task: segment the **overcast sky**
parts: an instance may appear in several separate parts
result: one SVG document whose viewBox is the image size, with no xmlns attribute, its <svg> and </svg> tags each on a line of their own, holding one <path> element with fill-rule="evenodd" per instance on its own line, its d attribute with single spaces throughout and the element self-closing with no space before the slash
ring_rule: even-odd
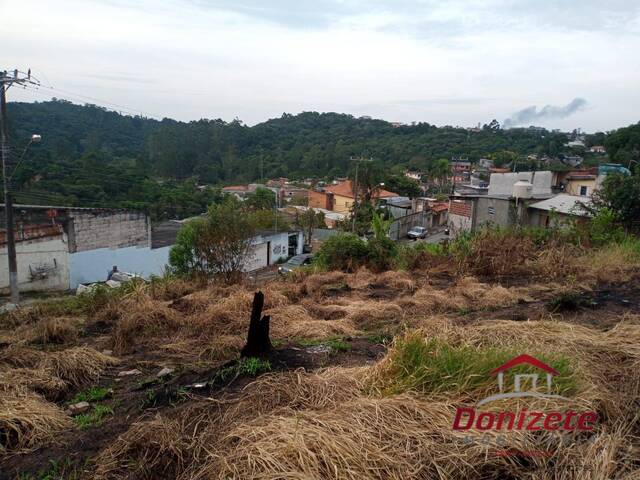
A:
<svg viewBox="0 0 640 480">
<path fill-rule="evenodd" d="M 9 100 L 42 100 L 55 96 L 83 102 L 77 95 L 93 97 L 161 118 L 165 116 L 185 120 L 205 118 L 240 119 L 251 125 L 287 113 L 313 110 L 342 112 L 404 122 L 424 121 L 440 125 L 469 126 L 496 118 L 502 123 L 504 119 L 562 129 L 608 130 L 640 121 L 640 0 L 411 1 L 405 0 L 0 0 L 0 58 L 4 68 L 31 68 L 44 84 L 58 88 L 57 93 L 43 88 L 38 92 L 10 90 Z"/>
</svg>

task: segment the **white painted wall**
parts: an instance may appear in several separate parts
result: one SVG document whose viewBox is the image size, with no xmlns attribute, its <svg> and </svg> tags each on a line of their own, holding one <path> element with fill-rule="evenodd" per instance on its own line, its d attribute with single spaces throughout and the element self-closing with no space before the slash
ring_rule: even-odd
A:
<svg viewBox="0 0 640 480">
<path fill-rule="evenodd" d="M 468 232 L 472 230 L 472 219 L 468 217 L 449 213 L 448 220 L 448 225 L 450 229 L 450 238 L 455 238 L 459 234 L 463 232 Z"/>
<path fill-rule="evenodd" d="M 70 288 L 74 289 L 81 283 L 87 283 L 105 281 L 109 270 L 116 265 L 120 271 L 138 274 L 145 278 L 154 275 L 161 275 L 168 263 L 170 246 L 154 249 L 147 247 L 127 247 L 115 249 L 104 248 L 84 251 L 70 254 L 69 268 L 70 272 Z"/>
<path fill-rule="evenodd" d="M 269 235 L 258 235 L 255 239 L 251 251 L 249 259 L 245 263 L 244 271 L 252 271 L 267 266 L 267 246 L 271 248 L 270 255 L 270 266 L 276 263 L 280 260 L 284 260 L 289 257 L 288 250 L 289 235 L 297 235 L 297 254 L 302 253 L 304 238 L 302 232 L 283 232 Z"/>
<path fill-rule="evenodd" d="M 61 234 L 57 236 L 23 241 L 16 243 L 19 290 L 24 292 L 31 291 L 69 290 L 69 256 L 66 236 Z M 0 248 L 0 291 L 4 292 L 9 289 L 9 277 L 8 260 L 6 244 Z M 34 270 L 40 267 L 52 268 L 55 264 L 55 269 L 48 271 L 46 277 L 42 279 L 32 280 L 29 267 Z"/>
</svg>

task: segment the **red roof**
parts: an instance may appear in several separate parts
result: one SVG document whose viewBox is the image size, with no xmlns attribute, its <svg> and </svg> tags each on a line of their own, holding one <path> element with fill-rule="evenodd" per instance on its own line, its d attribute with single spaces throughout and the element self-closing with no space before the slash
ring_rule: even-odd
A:
<svg viewBox="0 0 640 480">
<path fill-rule="evenodd" d="M 236 186 L 229 186 L 223 187 L 222 191 L 246 191 L 248 190 L 248 186 L 246 185 L 240 185 Z"/>
<path fill-rule="evenodd" d="M 354 198 L 351 179 L 337 184 L 325 187 L 326 192 L 345 197 Z M 398 194 L 382 189 L 376 189 L 373 194 L 373 198 L 387 198 L 400 196 Z"/>
<path fill-rule="evenodd" d="M 518 365 L 523 364 L 529 364 L 538 368 L 544 370 L 553 375 L 559 375 L 559 372 L 543 362 L 529 355 L 525 354 L 518 355 L 520 356 L 515 357 L 504 364 L 502 366 L 498 367 L 490 373 L 494 375 L 501 372 L 508 370 Z"/>
<path fill-rule="evenodd" d="M 450 208 L 449 207 L 448 203 L 443 203 L 445 204 L 435 204 L 430 207 L 432 211 L 438 213 L 446 211 Z"/>
</svg>

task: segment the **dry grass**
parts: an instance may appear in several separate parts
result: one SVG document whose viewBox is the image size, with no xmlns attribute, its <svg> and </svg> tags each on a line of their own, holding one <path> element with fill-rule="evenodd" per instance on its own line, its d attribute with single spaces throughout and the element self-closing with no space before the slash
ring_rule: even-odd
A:
<svg viewBox="0 0 640 480">
<path fill-rule="evenodd" d="M 27 347 L 22 344 L 12 344 L 0 351 L 0 366 L 2 364 L 13 367 L 35 367 L 42 361 L 46 354 L 42 351 Z"/>
<path fill-rule="evenodd" d="M 22 452 L 33 450 L 43 445 L 54 443 L 60 433 L 70 427 L 72 423 L 70 418 L 59 408 L 55 405 L 46 401 L 41 397 L 32 392 L 15 390 L 8 392 L 0 392 L 0 455 L 5 455 L 9 453 Z"/>
<path fill-rule="evenodd" d="M 119 354 L 130 352 L 137 346 L 154 337 L 166 337 L 180 327 L 182 323 L 178 313 L 164 305 L 150 300 L 140 302 L 133 302 L 120 306 L 121 313 L 112 330 L 112 338 L 113 350 Z"/>
<path fill-rule="evenodd" d="M 63 380 L 75 386 L 85 385 L 94 381 L 100 377 L 107 367 L 118 363 L 118 360 L 110 356 L 105 355 L 89 347 L 77 347 L 59 351 L 46 353 L 42 360 L 38 363 L 37 367 L 51 373 L 51 375 Z"/>
<path fill-rule="evenodd" d="M 481 448 L 465 446 L 450 427 L 450 405 L 435 403 L 410 396 L 399 396 L 394 398 L 376 399 L 361 397 L 344 403 L 336 410 L 289 412 L 281 411 L 239 425 L 226 434 L 217 449 L 207 456 L 191 478 L 227 478 L 241 479 L 286 478 L 296 479 L 323 478 L 358 479 L 457 478 L 473 477 L 478 466 L 497 466 L 498 461 L 484 455 Z"/>
<path fill-rule="evenodd" d="M 44 318 L 35 325 L 33 331 L 33 337 L 29 340 L 33 343 L 46 344 L 62 344 L 74 342 L 78 336 L 78 332 L 77 321 L 71 318 Z"/>
<path fill-rule="evenodd" d="M 474 277 L 462 277 L 453 286 L 446 289 L 439 289 L 426 285 L 416 291 L 413 296 L 400 298 L 397 302 L 406 312 L 417 315 L 427 315 L 437 313 L 477 310 L 490 310 L 517 304 L 518 302 L 532 300 L 527 294 L 526 289 L 510 288 L 478 282 Z"/>
<path fill-rule="evenodd" d="M 242 392 L 200 402 L 169 417 L 160 417 L 134 425 L 96 458 L 96 478 L 154 478 L 168 476 L 179 479 L 230 478 L 246 479 L 281 478 L 399 479 L 408 478 L 511 478 L 580 479 L 592 472 L 591 478 L 622 478 L 634 471 L 638 448 L 630 428 L 637 421 L 635 401 L 640 394 L 638 375 L 640 356 L 640 325 L 631 318 L 606 332 L 559 322 L 528 322 L 486 321 L 474 326 L 458 326 L 443 318 L 432 317 L 425 321 L 419 334 L 428 339 L 437 339 L 451 346 L 464 346 L 481 351 L 502 348 L 533 353 L 556 352 L 571 360 L 578 382 L 572 407 L 596 409 L 601 421 L 592 436 L 574 436 L 571 445 L 560 446 L 552 433 L 510 434 L 507 444 L 511 448 L 551 450 L 552 457 L 502 457 L 491 453 L 481 444 L 466 445 L 462 440 L 468 432 L 455 432 L 451 426 L 455 406 L 484 397 L 488 387 L 464 391 L 464 399 L 458 390 L 429 394 L 404 393 L 381 398 L 370 385 L 384 375 L 393 352 L 376 366 L 351 369 L 337 367 L 317 373 L 292 372 L 268 374 L 247 386 Z M 529 403 L 517 406 L 553 408 L 556 404 Z M 497 432 L 489 433 L 495 446 Z"/>
<path fill-rule="evenodd" d="M 25 388 L 41 395 L 51 401 L 56 401 L 66 392 L 69 386 L 67 382 L 57 377 L 42 369 L 32 368 L 24 368 L 10 369 L 11 368 L 0 371 L 0 392 L 10 392 L 19 389 Z"/>
<path fill-rule="evenodd" d="M 195 431 L 188 432 L 189 420 L 174 420 L 158 415 L 153 420 L 134 423 L 128 430 L 102 452 L 95 461 L 96 467 L 93 479 L 167 478 L 178 478 L 179 473 L 183 471 L 185 464 L 193 460 L 190 437 Z"/>
<path fill-rule="evenodd" d="M 574 265 L 573 269 L 578 277 L 593 284 L 598 283 L 623 283 L 632 280 L 640 271 L 640 252 L 638 252 L 628 245 L 610 245 L 581 255 L 574 258 Z"/>
<path fill-rule="evenodd" d="M 302 288 L 303 292 L 315 298 L 323 296 L 328 289 L 343 285 L 347 285 L 347 281 L 348 275 L 342 272 L 332 271 L 331 272 L 315 274 L 308 276 L 304 281 Z"/>
<path fill-rule="evenodd" d="M 307 373 L 300 371 L 266 375 L 246 386 L 240 394 L 231 394 L 219 399 L 209 399 L 184 408 L 174 418 L 158 415 L 154 419 L 134 424 L 95 459 L 96 470 L 94 479 L 154 478 L 191 478 L 190 469 L 215 449 L 217 444 L 228 429 L 248 421 L 259 414 L 268 414 L 275 411 L 318 410 L 335 407 L 359 394 L 363 369 L 330 368 L 316 373 Z"/>
<path fill-rule="evenodd" d="M 416 288 L 416 283 L 414 278 L 406 272 L 398 271 L 388 271 L 377 276 L 373 282 L 370 282 L 370 285 L 375 285 L 392 289 L 392 290 L 406 292 L 413 292 Z"/>
<path fill-rule="evenodd" d="M 367 331 L 377 330 L 381 331 L 392 327 L 396 327 L 401 324 L 404 318 L 404 313 L 402 308 L 398 304 L 383 302 L 363 301 L 357 303 L 347 317 L 354 325 L 358 330 Z"/>
</svg>

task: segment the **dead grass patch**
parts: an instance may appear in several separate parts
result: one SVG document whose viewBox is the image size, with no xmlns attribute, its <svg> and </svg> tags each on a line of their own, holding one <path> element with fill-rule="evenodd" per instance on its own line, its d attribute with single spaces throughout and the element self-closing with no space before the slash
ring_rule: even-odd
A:
<svg viewBox="0 0 640 480">
<path fill-rule="evenodd" d="M 138 478 L 177 478 L 184 469 L 184 465 L 192 460 L 191 439 L 184 422 L 157 415 L 154 419 L 135 423 L 95 459 L 96 470 L 93 478 L 97 479 Z M 191 431 L 192 436 L 197 432 Z"/>
<path fill-rule="evenodd" d="M 316 319 L 325 320 L 337 320 L 346 317 L 348 312 L 343 306 L 334 304 L 322 304 L 309 299 L 305 299 L 299 304 Z"/>
<path fill-rule="evenodd" d="M 629 244 L 612 244 L 588 252 L 580 256 L 574 257 L 573 261 L 574 265 L 573 270 L 576 276 L 593 284 L 598 283 L 623 283 L 632 280 L 640 271 L 640 254 Z"/>
<path fill-rule="evenodd" d="M 292 340 L 298 338 L 325 338 L 331 336 L 353 335 L 355 333 L 351 323 L 343 319 L 337 320 L 319 320 L 311 317 L 305 308 L 300 305 L 290 305 L 284 307 L 265 311 L 265 314 L 271 315 L 271 330 L 273 338 Z M 248 320 L 245 320 L 245 325 L 248 325 Z"/>
<path fill-rule="evenodd" d="M 155 337 L 165 337 L 173 332 L 183 324 L 178 314 L 167 306 L 150 301 L 143 305 L 137 304 L 124 307 L 119 319 L 115 323 L 112 333 L 113 350 L 119 354 L 131 352 L 137 346 L 145 343 Z"/>
<path fill-rule="evenodd" d="M 506 288 L 500 285 L 491 285 L 479 282 L 473 277 L 461 277 L 455 285 L 446 289 L 439 289 L 426 285 L 416 291 L 413 296 L 400 298 L 396 301 L 406 312 L 417 315 L 426 315 L 438 313 L 479 310 L 490 310 L 517 304 L 518 302 L 532 300 L 526 293 L 526 289 Z"/>
<path fill-rule="evenodd" d="M 70 318 L 44 318 L 35 325 L 33 331 L 33 337 L 29 340 L 33 343 L 46 344 L 62 344 L 74 342 L 78 336 L 78 329 L 76 321 Z"/>
<path fill-rule="evenodd" d="M 22 344 L 14 344 L 0 350 L 0 364 L 5 364 L 14 367 L 34 367 L 42 361 L 46 354 L 42 351 L 27 347 Z"/>
<path fill-rule="evenodd" d="M 407 292 L 413 292 L 416 288 L 416 284 L 413 278 L 407 272 L 399 271 L 387 271 L 377 276 L 370 284 L 372 286 L 379 286 L 389 288 L 396 291 Z"/>
<path fill-rule="evenodd" d="M 30 451 L 42 446 L 55 442 L 59 433 L 71 427 L 72 423 L 70 418 L 59 408 L 55 405 L 46 401 L 41 397 L 28 391 L 14 390 L 0 393 L 0 456 L 10 453 Z"/>
<path fill-rule="evenodd" d="M 465 446 L 450 427 L 450 405 L 423 400 L 410 396 L 399 396 L 394 398 L 378 399 L 362 397 L 341 404 L 339 409 L 326 409 L 319 412 L 301 411 L 280 411 L 237 426 L 224 436 L 217 449 L 206 457 L 203 465 L 192 474 L 192 478 L 226 478 L 233 479 L 264 478 L 330 478 L 353 479 L 460 478 L 473 477 L 479 465 L 496 465 L 500 462 L 494 457 L 484 455 L 481 447 Z"/>
<path fill-rule="evenodd" d="M 85 385 L 98 379 L 108 366 L 116 365 L 118 362 L 117 358 L 105 355 L 89 347 L 76 347 L 56 352 L 47 352 L 39 363 L 38 368 L 42 369 L 63 380 L 75 386 Z"/>
<path fill-rule="evenodd" d="M 354 325 L 358 329 L 369 331 L 376 330 L 383 330 L 400 325 L 404 318 L 404 313 L 402 308 L 398 305 L 394 303 L 380 302 L 372 302 L 362 301 L 349 313 L 348 318 Z"/>
<path fill-rule="evenodd" d="M 27 389 L 43 396 L 50 401 L 56 401 L 68 390 L 68 383 L 44 370 L 35 368 L 18 368 L 16 369 L 6 369 L 0 371 L 0 392 L 10 392 L 19 389 Z"/>
<path fill-rule="evenodd" d="M 309 276 L 304 280 L 303 287 L 303 292 L 315 297 L 320 297 L 326 294 L 327 290 L 334 288 L 337 286 L 347 286 L 347 281 L 348 275 L 342 272 L 332 271 L 331 272 L 315 274 Z"/>
</svg>

